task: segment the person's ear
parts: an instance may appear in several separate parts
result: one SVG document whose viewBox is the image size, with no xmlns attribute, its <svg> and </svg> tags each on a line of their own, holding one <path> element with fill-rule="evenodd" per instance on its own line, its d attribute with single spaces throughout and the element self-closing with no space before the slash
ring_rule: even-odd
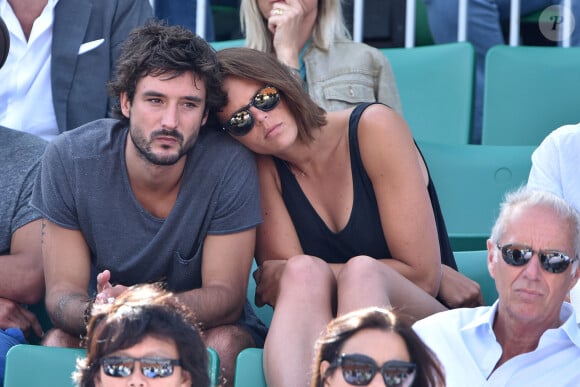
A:
<svg viewBox="0 0 580 387">
<path fill-rule="evenodd" d="M 192 385 L 192 378 L 190 373 L 189 372 L 182 369 L 181 374 L 182 379 L 181 381 L 181 385 L 185 387 L 191 387 Z"/>
<path fill-rule="evenodd" d="M 120 105 L 122 113 L 126 118 L 130 118 L 130 114 L 131 102 L 126 92 L 122 92 L 120 95 Z"/>
<path fill-rule="evenodd" d="M 321 379 L 326 380 L 326 379 L 325 376 L 330 366 L 330 362 L 323 360 L 320 364 L 319 368 L 320 370 L 320 377 Z M 326 384 L 326 382 L 325 380 L 325 384 Z"/>
<path fill-rule="evenodd" d="M 579 262 L 575 262 L 571 264 L 573 265 L 572 270 L 576 269 L 575 270 L 575 272 L 573 276 L 572 275 L 572 280 L 568 290 L 570 292 L 574 286 L 576 286 L 577 283 L 580 278 L 580 264 Z"/>
<path fill-rule="evenodd" d="M 488 270 L 492 278 L 495 279 L 495 270 L 497 262 L 495 258 L 495 250 L 496 246 L 495 245 L 490 238 L 487 241 L 487 248 L 488 252 L 487 261 Z"/>
<path fill-rule="evenodd" d="M 102 385 L 101 379 L 100 377 L 100 373 L 98 370 L 94 377 L 94 383 L 95 387 L 101 387 Z"/>
</svg>

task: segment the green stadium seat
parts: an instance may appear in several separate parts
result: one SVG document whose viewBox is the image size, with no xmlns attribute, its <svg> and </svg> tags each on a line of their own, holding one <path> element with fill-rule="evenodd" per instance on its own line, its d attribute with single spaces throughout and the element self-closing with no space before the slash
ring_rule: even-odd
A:
<svg viewBox="0 0 580 387">
<path fill-rule="evenodd" d="M 477 251 L 458 251 L 454 252 L 455 259 L 458 266 L 459 272 L 477 282 L 480 286 L 484 299 L 486 305 L 491 305 L 497 299 L 498 295 L 494 279 L 490 276 L 487 265 L 487 250 L 479 250 Z"/>
<path fill-rule="evenodd" d="M 232 39 L 234 40 L 229 40 L 219 41 L 209 42 L 212 47 L 217 51 L 218 51 L 225 48 L 238 47 L 244 47 L 245 45 L 245 39 Z"/>
<path fill-rule="evenodd" d="M 486 250 L 486 241 L 489 236 L 499 210 L 499 206 L 506 192 L 526 184 L 531 166 L 531 155 L 535 146 L 506 146 L 442 144 L 423 142 L 418 142 L 418 146 L 424 156 L 437 192 L 453 250 Z"/>
<path fill-rule="evenodd" d="M 482 135 L 482 144 L 493 145 L 538 145 L 553 130 L 560 126 L 580 122 L 580 110 L 577 105 L 580 100 L 580 47 L 563 48 L 559 47 L 521 46 L 495 46 L 488 51 L 486 58 L 486 72 L 484 84 L 484 93 Z"/>
<path fill-rule="evenodd" d="M 235 381 L 234 385 L 237 387 L 267 387 L 263 370 L 263 350 L 256 348 L 248 348 L 241 351 L 237 358 L 235 374 Z"/>
<path fill-rule="evenodd" d="M 452 43 L 409 48 L 386 48 L 380 49 L 391 63 L 402 103 L 403 114 L 416 140 L 457 144 L 468 144 L 470 140 L 472 113 L 472 104 L 474 88 L 474 48 L 469 42 Z"/>
</svg>

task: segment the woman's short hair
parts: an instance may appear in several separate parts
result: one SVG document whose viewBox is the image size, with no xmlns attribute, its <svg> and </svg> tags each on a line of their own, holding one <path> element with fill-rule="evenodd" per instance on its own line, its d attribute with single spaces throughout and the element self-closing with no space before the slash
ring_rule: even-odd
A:
<svg viewBox="0 0 580 387">
<path fill-rule="evenodd" d="M 350 34 L 344 20 L 342 10 L 341 0 L 318 0 L 318 14 L 314 27 L 312 37 L 312 44 L 316 47 L 323 50 L 327 50 L 334 41 L 344 39 L 350 39 Z M 267 21 L 262 15 L 258 6 L 258 0 L 241 0 L 240 9 L 240 18 L 241 28 L 246 38 L 246 46 L 257 50 L 270 53 L 274 51 L 272 43 L 273 37 L 267 26 Z"/>
<path fill-rule="evenodd" d="M 171 293 L 164 290 L 158 284 L 134 285 L 124 292 L 110 304 L 93 304 L 92 315 L 88 325 L 86 340 L 87 354 L 86 358 L 78 360 L 77 369 L 73 376 L 77 384 L 82 387 L 94 387 L 94 379 L 100 369 L 100 360 L 114 352 L 134 346 L 149 336 L 162 339 L 170 339 L 175 343 L 183 370 L 189 373 L 196 386 L 209 387 L 208 356 L 206 347 L 202 340 L 192 312 Z"/>
<path fill-rule="evenodd" d="M 326 124 L 325 111 L 313 101 L 299 79 L 294 75 L 288 67 L 280 63 L 274 55 L 247 48 L 228 48 L 221 50 L 217 53 L 222 78 L 234 77 L 252 81 L 264 85 L 273 86 L 280 92 L 282 97 L 296 121 L 300 139 L 305 141 L 312 138 L 311 129 L 318 128 Z"/>
<path fill-rule="evenodd" d="M 440 364 L 435 354 L 429 349 L 412 329 L 410 320 L 387 309 L 376 307 L 368 307 L 348 313 L 336 318 L 329 323 L 325 331 L 315 344 L 315 357 L 313 369 L 312 387 L 322 387 L 325 376 L 320 373 L 320 366 L 323 360 L 331 363 L 339 357 L 346 341 L 359 331 L 367 329 L 377 329 L 396 333 L 404 340 L 412 362 L 416 364 L 416 374 L 412 387 L 436 387 L 445 385 L 445 378 Z M 329 373 L 335 370 L 328 368 Z"/>
</svg>

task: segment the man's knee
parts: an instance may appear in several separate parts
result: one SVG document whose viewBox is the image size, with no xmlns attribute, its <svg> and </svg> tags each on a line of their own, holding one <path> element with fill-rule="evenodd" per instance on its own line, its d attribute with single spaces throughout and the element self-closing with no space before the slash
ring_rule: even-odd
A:
<svg viewBox="0 0 580 387">
<path fill-rule="evenodd" d="M 243 349 L 255 346 L 254 340 L 248 331 L 239 326 L 233 325 L 225 325 L 212 328 L 204 332 L 204 340 L 207 346 L 213 348 L 218 353 L 220 360 L 222 385 L 227 386 L 232 386 L 235 372 L 236 360 L 237 356 Z"/>
<path fill-rule="evenodd" d="M 204 338 L 206 345 L 212 347 L 221 354 L 223 352 L 236 352 L 236 354 L 242 350 L 242 349 L 255 346 L 254 340 L 248 331 L 241 327 L 236 325 L 224 325 L 222 326 L 214 327 L 204 332 Z"/>
<path fill-rule="evenodd" d="M 73 336 L 65 332 L 60 329 L 52 329 L 47 332 L 42 340 L 41 344 L 45 346 L 58 347 L 79 348 L 81 345 L 81 338 Z"/>
</svg>

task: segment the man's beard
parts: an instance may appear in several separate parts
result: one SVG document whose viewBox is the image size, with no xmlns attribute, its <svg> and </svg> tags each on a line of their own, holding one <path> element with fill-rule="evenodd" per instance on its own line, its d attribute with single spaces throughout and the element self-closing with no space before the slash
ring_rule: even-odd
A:
<svg viewBox="0 0 580 387">
<path fill-rule="evenodd" d="M 155 131 L 151 134 L 151 140 L 149 141 L 142 135 L 142 131 L 136 129 L 129 131 L 131 140 L 141 156 L 146 160 L 155 165 L 162 166 L 168 166 L 173 165 L 190 150 L 197 137 L 198 136 L 193 136 L 184 144 L 184 140 L 183 136 L 180 132 L 173 130 L 169 130 L 163 129 Z M 151 151 L 151 144 L 157 136 L 168 136 L 173 137 L 177 140 L 181 147 L 177 153 L 160 156 Z"/>
</svg>

